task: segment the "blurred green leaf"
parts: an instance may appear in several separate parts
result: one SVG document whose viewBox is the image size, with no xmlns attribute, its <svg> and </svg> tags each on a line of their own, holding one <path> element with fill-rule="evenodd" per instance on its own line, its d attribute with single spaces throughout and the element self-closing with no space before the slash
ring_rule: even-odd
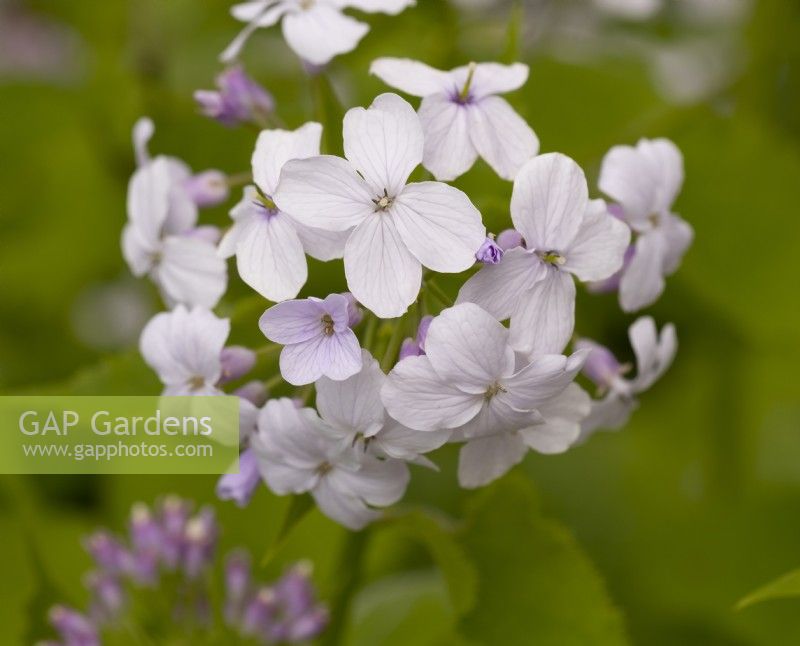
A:
<svg viewBox="0 0 800 646">
<path fill-rule="evenodd" d="M 757 589 L 740 600 L 736 605 L 737 610 L 741 610 L 755 604 L 774 599 L 783 598 L 800 597 L 800 569 L 792 571 L 769 583 Z"/>
</svg>

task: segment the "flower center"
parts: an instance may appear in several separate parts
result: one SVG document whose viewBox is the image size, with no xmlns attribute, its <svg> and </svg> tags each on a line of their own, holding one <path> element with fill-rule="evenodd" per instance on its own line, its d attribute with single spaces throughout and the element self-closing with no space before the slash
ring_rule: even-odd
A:
<svg viewBox="0 0 800 646">
<path fill-rule="evenodd" d="M 393 202 L 393 198 L 389 197 L 388 194 L 387 189 L 384 189 L 383 194 L 384 195 L 371 199 L 376 206 L 376 211 L 384 211 L 390 207 Z"/>
<path fill-rule="evenodd" d="M 319 476 L 323 476 L 330 472 L 334 467 L 327 461 L 320 464 L 319 465 L 316 470 Z"/>
<path fill-rule="evenodd" d="M 328 314 L 324 314 L 321 320 L 323 327 L 323 333 L 327 336 L 332 336 L 334 333 L 334 323 L 331 316 Z"/>
<path fill-rule="evenodd" d="M 260 188 L 256 187 L 257 195 L 257 200 L 254 200 L 253 204 L 257 207 L 263 216 L 269 219 L 279 212 L 277 206 L 271 197 L 262 192 Z"/>
<path fill-rule="evenodd" d="M 469 63 L 468 68 L 468 72 L 466 80 L 456 99 L 458 103 L 464 104 L 469 102 L 471 99 L 470 89 L 471 85 L 477 65 L 474 61 Z"/>
<path fill-rule="evenodd" d="M 299 5 L 302 10 L 308 10 L 312 8 L 315 3 L 315 0 L 299 0 Z"/>
<path fill-rule="evenodd" d="M 199 375 L 195 375 L 189 379 L 188 384 L 191 390 L 198 390 L 204 386 L 205 382 L 205 378 Z"/>
<path fill-rule="evenodd" d="M 553 250 L 549 250 L 547 251 L 536 251 L 537 255 L 541 260 L 547 264 L 554 266 L 560 266 L 565 264 L 566 259 L 560 252 Z"/>
<path fill-rule="evenodd" d="M 484 394 L 485 400 L 489 401 L 500 392 L 506 393 L 508 391 L 504 386 L 497 382 L 495 382 L 488 388 Z"/>
</svg>

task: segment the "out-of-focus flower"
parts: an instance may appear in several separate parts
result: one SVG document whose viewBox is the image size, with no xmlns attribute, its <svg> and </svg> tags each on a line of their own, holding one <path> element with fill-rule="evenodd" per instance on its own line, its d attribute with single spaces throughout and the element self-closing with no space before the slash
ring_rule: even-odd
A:
<svg viewBox="0 0 800 646">
<path fill-rule="evenodd" d="M 583 371 L 598 387 L 598 394 L 605 395 L 602 399 L 593 401 L 591 412 L 582 424 L 581 438 L 585 439 L 597 429 L 617 430 L 626 424 L 632 411 L 638 406 L 636 396 L 650 388 L 669 368 L 677 351 L 677 338 L 675 328 L 672 324 L 665 325 L 659 335 L 653 317 L 645 316 L 638 319 L 630 326 L 628 334 L 636 359 L 637 376 L 629 380 L 624 377 L 630 366 L 620 364 L 607 348 L 587 339 L 577 340 L 576 347 L 590 351 Z"/>
<path fill-rule="evenodd" d="M 399 361 L 409 356 L 419 356 L 425 354 L 425 341 L 430 324 L 434 317 L 430 315 L 426 315 L 421 320 L 418 327 L 416 338 L 406 338 L 401 345 L 399 356 Z"/>
<path fill-rule="evenodd" d="M 396 14 L 413 4 L 413 0 L 280 0 L 254 0 L 235 5 L 232 9 L 232 16 L 247 24 L 221 55 L 221 61 L 226 62 L 235 59 L 252 33 L 260 27 L 269 27 L 280 21 L 284 38 L 291 49 L 302 59 L 316 65 L 323 65 L 337 55 L 353 50 L 368 31 L 369 26 L 342 13 L 342 9 L 353 8 L 361 11 Z"/>
<path fill-rule="evenodd" d="M 199 90 L 194 93 L 194 97 L 203 114 L 228 126 L 233 126 L 243 122 L 250 122 L 263 126 L 275 108 L 274 100 L 271 94 L 247 74 L 241 66 L 232 66 L 218 75 L 216 79 L 217 91 Z"/>
<path fill-rule="evenodd" d="M 216 489 L 217 496 L 222 500 L 233 500 L 240 508 L 248 505 L 261 479 L 255 454 L 252 449 L 248 448 L 239 455 L 239 473 L 224 474 L 219 480 Z"/>
<path fill-rule="evenodd" d="M 284 345 L 279 361 L 282 377 L 293 385 L 309 384 L 324 376 L 337 380 L 347 379 L 361 369 L 361 353 L 358 339 L 349 326 L 350 318 L 347 298 L 340 294 L 331 294 L 323 300 L 316 298 L 287 301 L 277 304 L 264 313 L 259 322 L 260 329 L 269 340 Z"/>
<path fill-rule="evenodd" d="M 635 146 L 615 146 L 604 156 L 598 187 L 621 206 L 623 218 L 636 234 L 633 256 L 620 278 L 619 297 L 621 307 L 629 313 L 656 302 L 665 287 L 665 277 L 675 272 L 693 239 L 694 233 L 691 226 L 670 210 L 682 185 L 684 176 L 682 155 L 674 143 L 666 139 L 642 140 Z"/>
<path fill-rule="evenodd" d="M 424 97 L 418 110 L 425 137 L 423 164 L 440 181 L 450 181 L 470 169 L 479 154 L 501 178 L 512 180 L 523 164 L 538 153 L 539 140 L 528 125 L 505 100 L 496 95 L 516 90 L 528 79 L 528 66 L 520 63 L 505 65 L 494 63 L 473 63 L 445 72 L 411 59 L 381 58 L 373 61 L 370 71 L 392 87 L 415 96 Z"/>
<path fill-rule="evenodd" d="M 299 408 L 288 398 L 269 400 L 260 413 L 258 431 L 251 443 L 257 455 L 263 478 L 272 491 L 280 495 L 310 493 L 323 513 L 350 529 L 357 530 L 381 515 L 376 508 L 391 505 L 402 497 L 409 480 L 408 469 L 402 461 L 391 459 L 382 460 L 353 447 L 342 451 L 341 443 L 326 434 L 322 422 L 313 409 Z"/>
<path fill-rule="evenodd" d="M 507 229 L 498 234 L 496 241 L 497 243 L 503 251 L 507 251 L 510 249 L 518 247 L 526 247 L 524 239 L 520 233 L 514 229 Z"/>
<path fill-rule="evenodd" d="M 283 166 L 290 160 L 308 158 L 319 154 L 322 125 L 310 121 L 295 131 L 265 130 L 260 133 L 252 159 L 254 186 L 246 186 L 242 200 L 230 211 L 234 223 L 220 243 L 219 254 L 225 258 L 236 255 L 238 272 L 244 281 L 267 299 L 278 302 L 295 297 L 307 280 L 307 265 L 305 253 L 324 261 L 342 257 L 348 233 L 326 231 L 305 226 L 276 206 L 273 200 Z"/>
<path fill-rule="evenodd" d="M 251 349 L 241 346 L 228 346 L 223 348 L 220 354 L 220 358 L 222 373 L 218 383 L 221 385 L 238 379 L 249 373 L 255 365 L 256 361 L 256 353 Z"/>
<path fill-rule="evenodd" d="M 603 200 L 589 200 L 586 179 L 580 167 L 570 158 L 558 153 L 547 153 L 527 162 L 515 179 L 511 203 L 511 214 L 515 227 L 524 237 L 527 247 L 515 247 L 506 252 L 501 264 L 485 266 L 464 284 L 458 296 L 458 302 L 474 302 L 500 320 L 511 317 L 511 343 L 518 352 L 561 353 L 571 336 L 574 326 L 575 287 L 573 275 L 583 281 L 601 280 L 610 276 L 620 268 L 631 233 L 626 225 L 609 214 Z"/>
<path fill-rule="evenodd" d="M 486 238 L 480 214 L 463 192 L 440 182 L 406 183 L 410 174 L 422 159 L 423 134 L 419 118 L 408 103 L 395 94 L 383 94 L 376 98 L 369 109 L 355 108 L 348 111 L 344 119 L 344 145 L 346 160 L 331 155 L 291 161 L 285 165 L 275 198 L 276 204 L 303 224 L 331 231 L 344 231 L 356 227 L 347 239 L 344 254 L 345 271 L 349 288 L 358 301 L 382 318 L 396 317 L 404 313 L 419 293 L 423 265 L 437 272 L 454 273 L 468 269 L 475 261 L 475 253 Z"/>
</svg>

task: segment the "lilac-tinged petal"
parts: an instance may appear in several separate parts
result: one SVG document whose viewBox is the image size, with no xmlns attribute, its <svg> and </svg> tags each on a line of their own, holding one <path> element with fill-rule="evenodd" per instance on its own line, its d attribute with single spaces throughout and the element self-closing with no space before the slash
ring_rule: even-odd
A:
<svg viewBox="0 0 800 646">
<path fill-rule="evenodd" d="M 487 237 L 475 255 L 477 261 L 486 264 L 494 265 L 500 263 L 503 257 L 503 249 L 497 244 L 493 238 Z"/>
<path fill-rule="evenodd" d="M 529 69 L 527 65 L 520 63 L 514 63 L 510 65 L 506 65 L 495 63 L 478 63 L 475 68 L 470 87 L 472 95 L 476 98 L 480 98 L 490 95 L 506 93 L 520 88 L 528 79 Z M 453 73 L 468 74 L 468 67 L 456 68 Z"/>
<path fill-rule="evenodd" d="M 563 453 L 575 443 L 580 436 L 581 428 L 581 423 L 588 415 L 591 409 L 591 399 L 585 391 L 575 384 L 570 384 L 562 393 L 538 408 L 545 421 L 539 424 L 520 430 L 519 434 L 527 446 L 543 454 L 554 454 Z"/>
<path fill-rule="evenodd" d="M 264 130 L 259 134 L 251 160 L 254 183 L 268 196 L 274 195 L 278 186 L 281 170 L 288 161 L 294 159 L 304 159 L 319 155 L 322 126 L 315 122 L 309 122 L 294 131 L 280 130 Z"/>
<path fill-rule="evenodd" d="M 223 349 L 220 355 L 220 359 L 222 368 L 221 384 L 236 380 L 250 372 L 255 365 L 256 361 L 256 353 L 252 350 L 243 346 L 228 346 Z"/>
<path fill-rule="evenodd" d="M 323 155 L 303 160 L 291 160 L 284 165 L 279 186 L 273 198 L 280 209 L 304 225 L 332 231 L 347 231 L 375 213 L 374 198 L 367 185 L 350 164 L 346 160 L 333 156 Z"/>
<path fill-rule="evenodd" d="M 479 413 L 470 421 L 454 430 L 454 435 L 458 435 L 463 438 L 471 438 L 488 436 L 503 433 L 510 433 L 543 421 L 542 417 L 536 410 L 518 410 L 512 407 L 504 393 L 500 392 L 484 403 Z"/>
<path fill-rule="evenodd" d="M 591 200 L 588 206 L 582 224 L 565 255 L 566 263 L 560 268 L 573 274 L 581 281 L 593 281 L 602 280 L 614 274 L 622 266 L 625 253 L 630 242 L 630 230 L 628 226 L 608 213 L 605 202 L 601 200 Z"/>
<path fill-rule="evenodd" d="M 411 429 L 388 417 L 384 428 L 371 439 L 370 448 L 385 456 L 408 461 L 414 461 L 422 454 L 427 453 L 444 445 L 451 436 L 451 430 L 429 431 L 422 431 Z"/>
<path fill-rule="evenodd" d="M 392 417 L 409 428 L 424 431 L 433 431 L 461 426 L 467 422 L 479 412 L 484 402 L 483 394 L 477 395 L 464 393 L 449 383 L 441 379 L 431 366 L 429 357 L 422 356 L 407 358 L 397 364 L 390 373 L 388 379 L 381 392 L 382 400 L 387 410 Z"/>
<path fill-rule="evenodd" d="M 461 448 L 459 456 L 458 475 L 459 484 L 464 488 L 471 489 L 485 485 L 503 475 L 515 465 L 521 462 L 527 452 L 527 448 L 520 437 L 514 433 L 503 433 L 484 437 L 471 439 Z"/>
<path fill-rule="evenodd" d="M 514 352 L 508 343 L 509 331 L 488 313 L 472 303 L 462 303 L 445 310 L 432 321 L 426 339 L 426 352 L 433 368 L 442 380 L 468 393 L 482 394 L 501 377 L 511 374 L 514 367 Z"/>
<path fill-rule="evenodd" d="M 591 340 L 582 338 L 575 341 L 574 346 L 575 350 L 584 350 L 589 352 L 582 370 L 583 374 L 593 382 L 598 388 L 607 389 L 622 373 L 623 367 L 609 349 Z"/>
<path fill-rule="evenodd" d="M 220 500 L 232 500 L 240 507 L 246 507 L 261 480 L 257 459 L 252 449 L 247 449 L 239 457 L 239 473 L 223 475 L 219 480 L 216 487 L 216 494 Z"/>
<path fill-rule="evenodd" d="M 504 381 L 507 392 L 502 394 L 502 398 L 515 408 L 521 410 L 539 409 L 550 400 L 560 395 L 573 381 L 585 362 L 588 351 L 579 351 L 568 357 L 553 354 L 537 356 L 526 366 Z"/>
<path fill-rule="evenodd" d="M 678 268 L 685 253 L 691 244 L 694 238 L 694 232 L 692 227 L 686 221 L 675 215 L 668 214 L 663 216 L 659 227 L 665 239 L 665 251 L 663 261 L 663 272 L 665 276 L 674 273 Z"/>
<path fill-rule="evenodd" d="M 334 489 L 346 494 L 354 494 L 372 506 L 387 506 L 395 503 L 402 497 L 409 481 L 409 474 L 406 466 L 403 462 L 396 460 L 380 460 L 371 456 L 366 456 L 360 462 L 359 468 L 354 470 L 335 468 L 325 477 Z"/>
<path fill-rule="evenodd" d="M 271 341 L 285 345 L 304 342 L 316 337 L 323 333 L 323 317 L 325 312 L 318 299 L 298 299 L 279 303 L 266 310 L 259 320 L 259 326 L 263 334 Z"/>
<path fill-rule="evenodd" d="M 341 13 L 336 9 L 326 4 L 315 2 L 310 8 L 290 13 L 284 16 L 282 27 L 284 38 L 291 49 L 302 59 L 316 65 L 324 65 L 336 56 L 353 50 L 368 31 L 369 26 Z"/>
<path fill-rule="evenodd" d="M 452 100 L 449 95 L 439 93 L 427 96 L 422 101 L 418 112 L 425 137 L 424 146 L 423 165 L 440 181 L 450 181 L 458 177 L 471 168 L 477 158 L 478 153 L 471 139 L 469 129 L 468 108 Z"/>
<path fill-rule="evenodd" d="M 574 327 L 575 287 L 572 276 L 565 272 L 550 268 L 544 279 L 537 283 L 520 298 L 519 306 L 511 316 L 510 337 L 512 346 L 519 352 L 540 354 L 559 353 L 563 350 L 572 335 Z"/>
<path fill-rule="evenodd" d="M 539 152 L 539 140 L 531 128 L 508 103 L 504 98 L 489 96 L 469 105 L 468 112 L 472 144 L 480 155 L 502 179 L 513 180 L 522 166 Z"/>
<path fill-rule="evenodd" d="M 322 478 L 318 484 L 311 493 L 319 509 L 327 516 L 354 531 L 358 531 L 374 520 L 380 517 L 381 513 L 367 506 L 365 502 L 355 495 L 342 492 L 331 484 L 328 478 Z"/>
<path fill-rule="evenodd" d="M 663 270 L 666 242 L 660 230 L 656 229 L 640 235 L 636 240 L 633 258 L 620 279 L 619 298 L 622 309 L 627 312 L 634 312 L 651 304 L 659 298 L 664 289 L 665 285 Z"/>
<path fill-rule="evenodd" d="M 677 339 L 674 325 L 668 324 L 663 327 L 659 336 L 654 320 L 649 315 L 636 320 L 629 328 L 629 338 L 636 357 L 637 367 L 637 377 L 630 383 L 635 392 L 641 392 L 647 389 L 664 374 L 671 364 L 677 351 Z"/>
<path fill-rule="evenodd" d="M 204 306 L 210 308 L 215 306 L 224 293 L 227 286 L 227 270 L 225 261 L 218 256 L 214 245 L 208 243 L 204 240 L 182 236 L 170 236 L 165 239 L 163 245 L 163 256 L 154 271 L 154 278 L 164 292 L 173 302 Z"/>
<path fill-rule="evenodd" d="M 409 59 L 385 57 L 376 59 L 370 66 L 370 73 L 376 75 L 388 85 L 413 96 L 424 97 L 444 92 L 452 87 L 453 83 L 449 73 L 431 67 L 423 63 Z"/>
<path fill-rule="evenodd" d="M 292 219 L 293 225 L 300 240 L 306 254 L 318 260 L 325 261 L 342 258 L 347 240 L 351 234 L 351 230 L 341 231 L 331 231 L 304 225 L 296 220 Z"/>
<path fill-rule="evenodd" d="M 513 248 L 521 247 L 525 247 L 525 243 L 524 239 L 520 233 L 514 229 L 507 229 L 502 231 L 497 235 L 496 240 L 497 243 L 505 252 Z"/>
<path fill-rule="evenodd" d="M 353 332 L 348 329 L 346 332 L 329 335 L 323 334 L 303 342 L 287 346 L 282 350 L 279 361 L 281 373 L 286 381 L 294 386 L 312 383 L 325 375 L 335 380 L 343 380 L 357 373 L 361 367 L 361 355 L 358 340 Z"/>
<path fill-rule="evenodd" d="M 374 193 L 373 198 L 379 198 L 386 192 L 389 198 L 395 198 L 404 186 L 412 170 L 422 162 L 424 137 L 420 120 L 409 103 L 395 94 L 385 93 L 377 97 L 368 109 L 359 107 L 350 109 L 344 117 L 343 132 L 345 156 L 366 180 Z"/>
<path fill-rule="evenodd" d="M 420 288 L 422 271 L 420 263 L 409 251 L 399 235 L 392 218 L 380 213 L 371 215 L 353 231 L 345 247 L 344 264 L 348 287 L 357 300 L 381 318 L 390 318 L 402 315 L 416 298 Z"/>
<path fill-rule="evenodd" d="M 229 189 L 226 175 L 220 171 L 211 169 L 196 174 L 187 179 L 183 184 L 183 187 L 191 201 L 198 207 L 210 207 L 218 205 L 227 200 L 229 193 Z"/>
<path fill-rule="evenodd" d="M 528 248 L 544 252 L 553 251 L 560 252 L 568 249 L 582 224 L 588 201 L 588 188 L 583 171 L 572 159 L 559 153 L 548 153 L 531 159 L 520 170 L 515 180 L 511 202 L 511 215 L 516 229 L 524 236 Z"/>
<path fill-rule="evenodd" d="M 533 253 L 519 247 L 510 250 L 505 253 L 501 262 L 496 265 L 486 265 L 466 281 L 459 292 L 457 302 L 472 302 L 484 309 L 498 320 L 508 319 L 518 306 L 521 300 L 527 298 L 526 292 L 547 275 L 548 269 Z"/>
<path fill-rule="evenodd" d="M 435 271 L 445 273 L 455 273 L 463 271 L 474 264 L 476 252 L 485 239 L 486 231 L 479 212 L 463 192 L 451 186 L 437 182 L 421 182 L 407 185 L 396 199 L 391 209 L 392 220 L 406 247 L 423 265 Z"/>
<path fill-rule="evenodd" d="M 608 430 L 618 430 L 627 424 L 631 414 L 638 405 L 636 400 L 621 396 L 617 393 L 612 391 L 602 400 L 593 400 L 589 415 L 581 422 L 581 432 L 578 442 L 583 442 L 597 430 L 603 429 Z"/>
</svg>

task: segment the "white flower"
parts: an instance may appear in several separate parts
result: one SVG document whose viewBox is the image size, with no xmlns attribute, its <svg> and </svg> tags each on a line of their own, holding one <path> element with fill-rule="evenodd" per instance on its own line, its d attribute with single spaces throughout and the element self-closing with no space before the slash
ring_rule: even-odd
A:
<svg viewBox="0 0 800 646">
<path fill-rule="evenodd" d="M 632 411 L 639 405 L 635 396 L 650 388 L 669 368 L 677 351 L 677 336 L 673 324 L 664 325 L 659 336 L 654 320 L 647 316 L 638 318 L 630 327 L 628 335 L 636 357 L 637 373 L 635 378 L 626 380 L 623 376 L 629 367 L 620 364 L 606 348 L 588 340 L 578 340 L 576 346 L 590 351 L 584 370 L 585 374 L 597 384 L 600 393 L 607 393 L 603 399 L 593 402 L 591 412 L 582 425 L 581 439 L 585 439 L 596 430 L 602 428 L 616 430 L 626 424 Z"/>
<path fill-rule="evenodd" d="M 353 448 L 342 450 L 341 443 L 325 434 L 323 424 L 313 409 L 296 407 L 293 401 L 287 398 L 269 400 L 259 414 L 258 431 L 252 438 L 251 445 L 257 456 L 262 477 L 273 492 L 280 495 L 310 492 L 323 513 L 351 529 L 357 530 L 381 515 L 375 508 L 393 504 L 401 498 L 409 481 L 408 469 L 402 461 L 390 459 L 382 460 Z"/>
<path fill-rule="evenodd" d="M 634 255 L 622 274 L 619 289 L 620 306 L 627 312 L 635 311 L 654 303 L 663 291 L 665 284 L 664 277 L 675 272 L 694 237 L 692 226 L 670 211 L 683 182 L 684 176 L 682 155 L 674 143 L 666 139 L 642 140 L 635 146 L 615 146 L 603 158 L 598 188 L 622 206 L 624 219 L 638 236 L 635 243 Z"/>
<path fill-rule="evenodd" d="M 499 320 L 511 318 L 511 343 L 517 351 L 528 353 L 557 353 L 562 351 L 571 337 L 574 325 L 575 286 L 572 275 L 583 281 L 602 280 L 620 269 L 631 236 L 627 226 L 609 214 L 603 200 L 589 200 L 586 179 L 580 167 L 570 158 L 556 152 L 535 157 L 524 165 L 515 179 L 510 208 L 514 226 L 523 236 L 526 246 L 507 249 L 500 264 L 485 266 L 465 283 L 458 296 L 458 302 L 475 302 Z"/>
<path fill-rule="evenodd" d="M 414 0 L 255 0 L 235 5 L 232 9 L 232 15 L 239 20 L 248 23 L 221 55 L 221 60 L 226 63 L 236 58 L 250 35 L 259 27 L 269 27 L 281 21 L 284 38 L 291 49 L 302 59 L 316 65 L 325 64 L 337 55 L 352 51 L 369 30 L 369 26 L 342 13 L 344 8 L 352 8 L 366 12 L 379 12 L 395 15 L 414 4 Z"/>
<path fill-rule="evenodd" d="M 344 146 L 346 159 L 326 155 L 288 162 L 284 167 L 275 198 L 276 205 L 307 226 L 333 231 L 345 231 L 355 226 L 345 245 L 344 264 L 349 288 L 358 301 L 382 318 L 401 316 L 416 298 L 420 289 L 422 265 L 439 272 L 453 273 L 463 271 L 474 264 L 476 252 L 485 239 L 485 230 L 479 213 L 462 191 L 438 182 L 406 183 L 410 174 L 422 159 L 423 135 L 418 117 L 409 104 L 394 93 L 378 96 L 369 109 L 355 108 L 348 111 L 344 120 Z"/>
<path fill-rule="evenodd" d="M 341 442 L 343 446 L 357 446 L 363 451 L 377 456 L 394 458 L 415 462 L 430 463 L 420 459 L 421 455 L 440 447 L 449 439 L 451 432 L 447 430 L 425 432 L 409 429 L 387 415 L 379 393 L 387 378 L 376 361 L 368 351 L 362 349 L 362 369 L 358 374 L 339 382 L 324 377 L 316 383 L 317 396 L 316 403 L 319 413 L 326 425 L 327 433 Z"/>
<path fill-rule="evenodd" d="M 135 277 L 148 275 L 159 287 L 170 306 L 177 303 L 214 307 L 225 291 L 227 283 L 225 262 L 217 256 L 215 246 L 200 235 L 194 235 L 197 218 L 197 207 L 186 188 L 186 183 L 192 176 L 188 166 L 176 158 L 161 155 L 150 160 L 146 151 L 146 143 L 153 130 L 150 119 L 141 119 L 134 128 L 134 142 L 138 158 L 142 164 L 134 173 L 129 183 L 127 201 L 128 221 L 122 232 L 122 253 Z"/>
<path fill-rule="evenodd" d="M 445 72 L 410 59 L 380 58 L 373 62 L 370 71 L 389 85 L 411 95 L 423 97 L 419 111 L 425 137 L 423 165 L 439 180 L 449 181 L 467 172 L 479 154 L 501 178 L 512 180 L 522 165 L 539 151 L 539 142 L 534 132 L 506 101 L 496 95 L 518 89 L 528 78 L 528 67 L 523 64 L 503 65 L 495 63 L 474 63 Z"/>
<path fill-rule="evenodd" d="M 322 126 L 311 121 L 295 131 L 265 130 L 260 133 L 251 161 L 255 186 L 245 187 L 243 199 L 230 212 L 235 223 L 220 242 L 219 254 L 225 258 L 236 255 L 239 274 L 245 282 L 267 299 L 276 302 L 294 298 L 307 280 L 307 267 L 305 252 L 320 260 L 328 260 L 342 256 L 348 232 L 331 232 L 305 227 L 275 207 L 272 197 L 277 187 L 282 167 L 291 159 L 300 159 L 318 155 Z"/>
<path fill-rule="evenodd" d="M 221 355 L 230 331 L 230 319 L 221 319 L 205 308 L 195 307 L 190 310 L 179 304 L 173 311 L 156 314 L 144 328 L 140 338 L 140 351 L 146 363 L 155 370 L 165 387 L 164 395 L 220 395 L 217 385 L 223 375 Z"/>
</svg>

